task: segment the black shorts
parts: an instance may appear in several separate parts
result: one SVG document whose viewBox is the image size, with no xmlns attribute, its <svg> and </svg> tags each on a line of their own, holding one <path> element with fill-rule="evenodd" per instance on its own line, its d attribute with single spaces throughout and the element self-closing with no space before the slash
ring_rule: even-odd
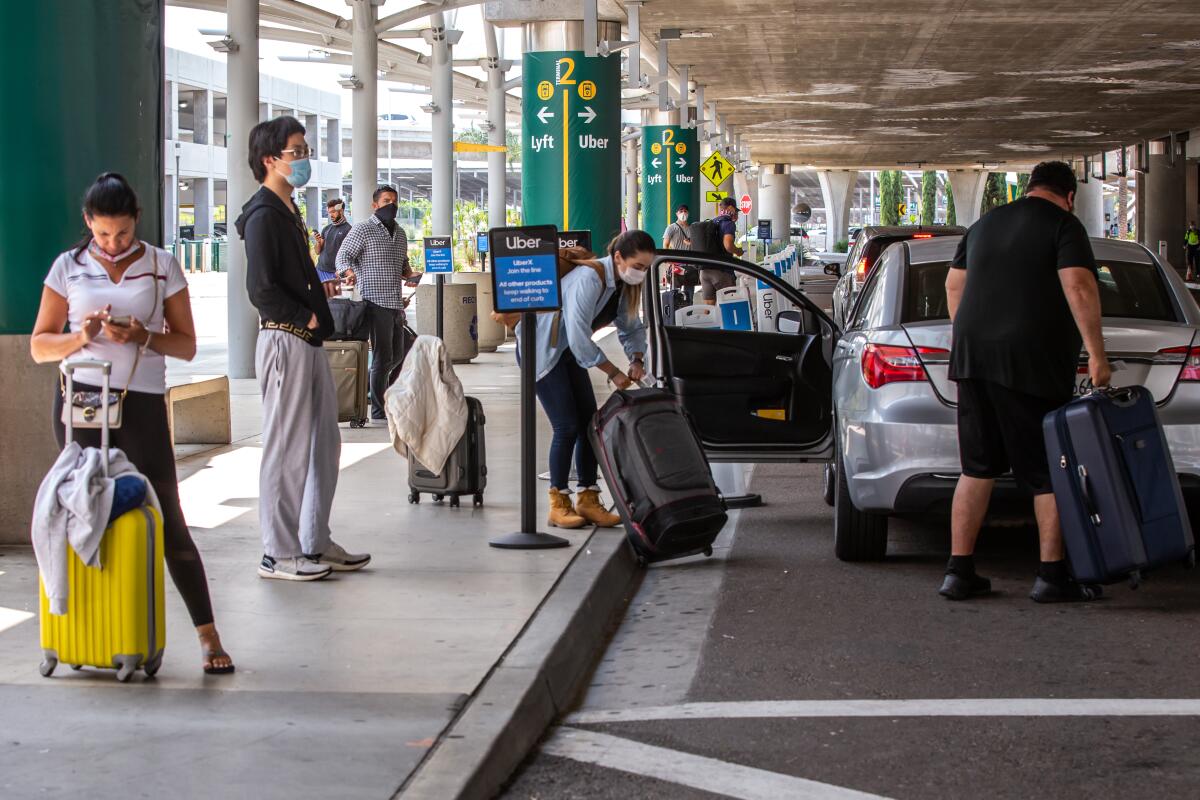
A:
<svg viewBox="0 0 1200 800">
<path fill-rule="evenodd" d="M 1017 482 L 1035 494 L 1047 494 L 1052 492 L 1042 425 L 1044 417 L 1070 400 L 1069 396 L 1058 400 L 1022 393 L 989 381 L 966 379 L 957 381 L 958 395 L 957 409 L 960 457 L 964 476 L 985 479 L 998 478 L 1011 470 Z"/>
</svg>

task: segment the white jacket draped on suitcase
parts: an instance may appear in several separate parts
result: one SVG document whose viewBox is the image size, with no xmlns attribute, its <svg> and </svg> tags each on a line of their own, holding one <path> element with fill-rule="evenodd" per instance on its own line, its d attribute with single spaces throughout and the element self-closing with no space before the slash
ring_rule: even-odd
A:
<svg viewBox="0 0 1200 800">
<path fill-rule="evenodd" d="M 443 341 L 434 336 L 418 336 L 410 351 L 400 374 L 385 394 L 385 408 L 393 447 L 403 455 L 409 455 L 430 470 L 440 473 L 447 459 L 466 430 L 468 413 L 463 388 L 453 369 Z"/>
</svg>

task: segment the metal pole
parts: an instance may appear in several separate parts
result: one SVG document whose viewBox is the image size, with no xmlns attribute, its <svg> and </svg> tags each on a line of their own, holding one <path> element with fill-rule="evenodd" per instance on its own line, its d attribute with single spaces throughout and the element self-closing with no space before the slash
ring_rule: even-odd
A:
<svg viewBox="0 0 1200 800">
<path fill-rule="evenodd" d="M 499 52 L 495 26 L 485 21 L 485 42 L 488 52 L 488 115 L 491 128 L 489 132 L 489 144 L 506 145 L 506 99 L 504 90 L 505 72 L 501 61 L 503 54 Z M 504 227 L 506 223 L 505 203 L 506 171 L 506 152 L 489 152 L 487 176 L 488 220 L 490 228 Z"/>
<path fill-rule="evenodd" d="M 626 163 L 625 176 L 625 221 L 627 230 L 634 230 L 638 228 L 638 181 L 639 143 L 637 138 L 630 138 L 625 144 Z"/>
<path fill-rule="evenodd" d="M 352 8 L 352 72 L 358 84 L 353 91 L 352 123 L 354 144 L 352 161 L 353 219 L 355 223 L 367 220 L 373 212 L 370 207 L 370 199 L 378 180 L 377 144 L 379 131 L 378 120 L 378 40 L 376 32 L 377 10 L 383 0 L 345 0 Z"/>
<path fill-rule="evenodd" d="M 227 58 L 228 179 L 227 188 L 227 209 L 238 209 L 258 188 L 248 164 L 250 129 L 258 123 L 259 79 L 258 0 L 229 0 L 227 7 L 227 32 L 233 44 Z M 255 354 L 258 326 L 258 315 L 246 292 L 246 259 L 244 245 L 240 237 L 229 236 L 227 311 L 228 373 L 231 378 L 255 378 Z"/>
<path fill-rule="evenodd" d="M 521 396 L 521 448 L 522 470 L 521 505 L 521 533 L 537 533 L 535 482 L 536 472 L 536 421 L 534 404 L 536 392 L 536 314 L 526 312 L 522 316 L 520 348 L 522 355 Z"/>
<path fill-rule="evenodd" d="M 444 13 L 431 14 L 431 28 L 426 35 L 432 49 L 431 66 L 432 138 L 432 235 L 453 237 L 453 96 L 452 49 L 448 41 Z M 443 338 L 444 327 L 444 309 L 443 304 L 445 275 L 439 274 L 435 276 L 436 287 L 436 330 L 439 338 Z"/>
</svg>

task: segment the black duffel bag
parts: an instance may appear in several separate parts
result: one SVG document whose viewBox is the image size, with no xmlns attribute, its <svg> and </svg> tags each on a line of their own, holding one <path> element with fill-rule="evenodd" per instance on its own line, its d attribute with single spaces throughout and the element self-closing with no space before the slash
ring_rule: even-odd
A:
<svg viewBox="0 0 1200 800">
<path fill-rule="evenodd" d="M 345 298 L 336 297 L 328 300 L 334 324 L 334 333 L 327 338 L 331 340 L 348 340 L 367 341 L 369 337 L 370 326 L 367 311 L 367 305 L 365 301 L 355 301 Z"/>
</svg>

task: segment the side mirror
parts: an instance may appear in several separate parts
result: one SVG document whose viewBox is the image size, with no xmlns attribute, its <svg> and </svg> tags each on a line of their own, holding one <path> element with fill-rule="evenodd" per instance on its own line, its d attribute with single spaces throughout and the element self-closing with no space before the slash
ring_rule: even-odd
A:
<svg viewBox="0 0 1200 800">
<path fill-rule="evenodd" d="M 801 331 L 803 324 L 803 318 L 800 310 L 787 310 L 777 313 L 775 325 L 777 333 L 796 334 Z"/>
<path fill-rule="evenodd" d="M 840 276 L 841 274 L 839 266 L 836 262 L 831 262 L 823 264 L 823 270 L 825 274 L 833 276 Z"/>
</svg>

